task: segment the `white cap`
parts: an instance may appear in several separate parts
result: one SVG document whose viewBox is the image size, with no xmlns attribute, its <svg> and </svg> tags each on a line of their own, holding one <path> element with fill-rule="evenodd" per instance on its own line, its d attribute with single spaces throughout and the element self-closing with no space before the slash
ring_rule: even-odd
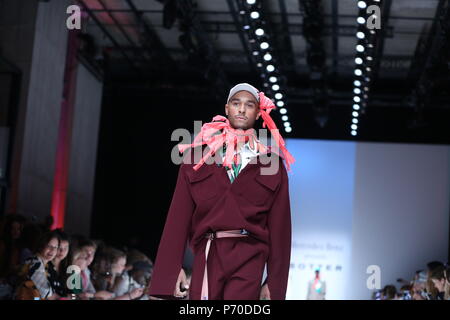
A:
<svg viewBox="0 0 450 320">
<path fill-rule="evenodd" d="M 230 90 L 227 100 L 227 104 L 231 98 L 238 92 L 241 91 L 246 91 L 252 94 L 259 103 L 259 93 L 258 89 L 247 83 L 240 83 L 236 85 Z"/>
</svg>

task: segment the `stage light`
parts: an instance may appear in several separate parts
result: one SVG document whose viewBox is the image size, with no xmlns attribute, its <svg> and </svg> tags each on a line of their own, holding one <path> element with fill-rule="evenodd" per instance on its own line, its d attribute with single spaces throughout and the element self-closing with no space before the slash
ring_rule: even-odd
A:
<svg viewBox="0 0 450 320">
<path fill-rule="evenodd" d="M 354 69 L 356 70 L 354 72 L 356 76 L 361 76 L 362 74 L 362 70 L 358 69 Z"/>
<path fill-rule="evenodd" d="M 285 127 L 285 131 L 288 133 L 290 133 L 292 130 L 292 128 L 290 127 Z"/>
<path fill-rule="evenodd" d="M 253 51 L 253 55 L 255 56 L 259 54 L 259 52 L 257 51 Z"/>
<path fill-rule="evenodd" d="M 361 100 L 362 99 L 358 96 L 356 96 L 353 98 L 354 102 L 359 103 Z"/>
<path fill-rule="evenodd" d="M 267 52 L 264 56 L 264 60 L 266 61 L 270 61 L 272 58 L 272 56 L 268 53 Z"/>
<path fill-rule="evenodd" d="M 361 107 L 357 104 L 354 104 L 353 107 L 354 110 L 359 110 L 360 108 Z"/>
<path fill-rule="evenodd" d="M 256 29 L 255 33 L 257 36 L 261 36 L 264 35 L 264 30 L 260 28 Z"/>
<path fill-rule="evenodd" d="M 354 83 L 355 86 L 361 86 L 361 82 L 359 80 L 355 80 Z"/>
<path fill-rule="evenodd" d="M 273 83 L 277 82 L 277 78 L 273 76 L 272 75 L 269 79 L 270 82 Z"/>
<path fill-rule="evenodd" d="M 356 50 L 359 52 L 364 52 L 365 50 L 364 46 L 359 44 L 356 46 Z"/>
<path fill-rule="evenodd" d="M 359 1 L 358 3 L 358 7 L 361 9 L 365 9 L 367 6 L 366 2 L 364 1 Z"/>
<path fill-rule="evenodd" d="M 358 64 L 362 64 L 363 63 L 363 59 L 359 57 L 355 58 L 355 63 Z"/>
<path fill-rule="evenodd" d="M 361 94 L 361 90 L 359 88 L 355 88 L 354 91 L 355 94 Z"/>
<path fill-rule="evenodd" d="M 290 127 L 290 123 L 288 122 L 284 122 L 284 126 L 286 127 Z"/>
<path fill-rule="evenodd" d="M 257 67 L 262 67 L 262 63 L 257 63 Z"/>
<path fill-rule="evenodd" d="M 276 84 L 272 86 L 272 90 L 277 91 L 280 89 L 279 85 Z"/>
<path fill-rule="evenodd" d="M 244 15 L 246 12 L 243 10 L 241 10 L 240 13 L 242 15 Z"/>
<path fill-rule="evenodd" d="M 366 71 L 369 72 L 373 71 L 372 70 L 370 67 L 366 67 Z"/>
<path fill-rule="evenodd" d="M 369 87 L 364 87 L 364 89 L 367 93 L 369 91 Z"/>
<path fill-rule="evenodd" d="M 250 26 L 248 25 L 244 25 L 243 29 L 245 30 L 249 30 L 250 28 Z"/>
<path fill-rule="evenodd" d="M 256 0 L 247 0 L 247 4 L 251 5 L 255 4 Z"/>
<path fill-rule="evenodd" d="M 356 118 L 352 119 L 352 121 L 355 125 L 356 124 L 358 123 L 358 119 L 354 119 Z"/>
<path fill-rule="evenodd" d="M 284 102 L 283 101 L 279 101 L 276 103 L 278 107 L 283 107 L 284 106 Z"/>
<path fill-rule="evenodd" d="M 365 36 L 364 32 L 359 31 L 356 35 L 358 39 L 364 39 L 365 37 Z"/>
<path fill-rule="evenodd" d="M 373 57 L 372 56 L 368 56 L 365 58 L 369 61 L 372 61 L 373 59 Z"/>
<path fill-rule="evenodd" d="M 260 48 L 264 50 L 269 48 L 269 44 L 267 42 L 263 42 L 260 44 Z"/>
<path fill-rule="evenodd" d="M 258 19 L 260 16 L 259 12 L 255 11 L 253 11 L 252 13 L 251 11 L 250 17 L 253 19 Z"/>
<path fill-rule="evenodd" d="M 364 17 L 358 17 L 357 20 L 358 24 L 365 24 L 366 20 Z"/>
<path fill-rule="evenodd" d="M 283 115 L 282 118 L 283 121 L 287 121 L 288 120 L 288 116 L 287 115 Z"/>
<path fill-rule="evenodd" d="M 354 137 L 355 136 L 357 135 L 357 132 L 354 130 L 352 130 L 351 133 Z"/>
<path fill-rule="evenodd" d="M 353 111 L 352 114 L 353 117 L 358 117 L 359 115 L 359 113 L 355 111 Z"/>
<path fill-rule="evenodd" d="M 356 126 L 358 125 L 352 124 L 351 127 L 353 130 L 357 130 L 358 127 Z"/>
<path fill-rule="evenodd" d="M 286 114 L 287 113 L 287 109 L 283 108 L 282 108 L 278 111 L 282 114 Z"/>
<path fill-rule="evenodd" d="M 282 99 L 283 95 L 280 93 L 276 93 L 275 95 L 275 99 L 279 100 Z"/>
<path fill-rule="evenodd" d="M 266 68 L 267 71 L 269 72 L 273 72 L 275 69 L 276 68 L 272 65 L 268 65 Z"/>
</svg>

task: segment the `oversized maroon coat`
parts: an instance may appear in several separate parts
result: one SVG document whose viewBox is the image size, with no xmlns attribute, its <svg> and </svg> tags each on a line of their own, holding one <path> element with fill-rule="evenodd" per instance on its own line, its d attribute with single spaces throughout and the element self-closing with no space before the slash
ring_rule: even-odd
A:
<svg viewBox="0 0 450 320">
<path fill-rule="evenodd" d="M 249 163 L 241 171 L 235 181 L 231 183 L 225 168 L 216 164 L 203 164 L 196 172 L 193 168 L 194 164 L 181 164 L 175 189 L 160 243 L 153 271 L 149 294 L 153 296 L 168 297 L 173 295 L 177 278 L 181 268 L 187 241 L 195 252 L 204 252 L 205 248 L 198 248 L 199 243 L 204 239 L 207 232 L 224 230 L 245 229 L 249 231 L 251 235 L 267 245 L 268 256 L 267 263 L 267 282 L 271 295 L 271 299 L 278 300 L 285 299 L 290 263 L 291 241 L 291 219 L 287 172 L 283 163 L 280 158 L 277 174 L 271 175 L 261 175 L 260 168 L 269 165 L 261 162 L 258 155 L 256 163 Z"/>
</svg>

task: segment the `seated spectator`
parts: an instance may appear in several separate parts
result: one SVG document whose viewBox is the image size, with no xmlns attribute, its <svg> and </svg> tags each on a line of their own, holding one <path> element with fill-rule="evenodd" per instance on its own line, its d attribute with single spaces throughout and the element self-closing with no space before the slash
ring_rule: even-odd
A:
<svg viewBox="0 0 450 320">
<path fill-rule="evenodd" d="M 414 282 L 413 280 L 412 291 L 412 300 L 427 300 L 428 296 L 426 291 L 427 275 L 426 271 L 419 271 L 416 275 Z"/>
<path fill-rule="evenodd" d="M 59 229 L 54 231 L 59 235 L 60 241 L 60 245 L 57 253 L 55 257 L 52 261 L 53 264 L 58 277 L 60 286 L 56 288 L 56 292 L 61 296 L 67 296 L 69 292 L 68 293 L 67 287 L 65 282 L 67 269 L 68 265 L 68 255 L 70 247 L 70 239 L 68 234 Z"/>
<path fill-rule="evenodd" d="M 427 264 L 427 274 L 426 291 L 428 296 L 428 300 L 434 300 L 438 299 L 438 291 L 434 285 L 430 277 L 433 272 L 438 268 L 443 267 L 443 263 L 439 261 L 432 261 L 428 263 Z"/>
<path fill-rule="evenodd" d="M 6 278 L 13 274 L 17 272 L 21 265 L 20 260 L 21 247 L 20 243 L 24 226 L 27 220 L 22 216 L 17 214 L 10 214 L 5 218 L 5 222 L 0 237 L 0 278 Z"/>
<path fill-rule="evenodd" d="M 97 245 L 93 240 L 85 239 L 81 239 L 78 244 L 78 245 L 81 249 L 85 251 L 87 262 L 87 267 L 83 270 L 82 271 L 82 276 L 86 279 L 86 283 L 85 292 L 88 293 L 95 295 L 96 294 L 96 290 L 92 282 L 91 273 L 91 269 L 90 271 L 89 267 L 92 263 L 95 257 L 95 254 L 97 249 Z M 100 297 L 99 294 L 98 297 Z"/>
<path fill-rule="evenodd" d="M 433 288 L 437 293 L 435 297 L 435 300 L 444 300 L 445 292 L 445 285 L 446 281 L 444 273 L 445 269 L 444 265 L 439 265 L 434 268 L 430 273 L 429 277 L 433 284 Z"/>
<path fill-rule="evenodd" d="M 21 251 L 20 256 L 20 264 L 23 265 L 27 259 L 33 256 L 36 251 L 38 242 L 41 237 L 43 233 L 41 227 L 35 223 L 29 222 L 31 223 L 26 223 L 23 229 L 22 236 L 20 242 Z"/>
<path fill-rule="evenodd" d="M 406 285 L 403 285 L 400 289 L 398 294 L 399 300 L 411 300 L 412 298 L 412 294 L 411 296 L 412 290 L 412 285 L 410 284 Z"/>
<path fill-rule="evenodd" d="M 49 232 L 42 235 L 38 243 L 36 254 L 27 260 L 20 273 L 22 280 L 16 292 L 16 299 L 22 300 L 35 299 L 55 300 L 60 298 L 55 289 L 59 285 L 57 275 L 53 265 L 51 261 L 55 258 L 60 244 L 59 234 L 55 232 Z"/>
<path fill-rule="evenodd" d="M 19 270 L 21 265 L 20 256 L 21 258 L 21 241 L 23 230 L 26 220 L 23 216 L 16 214 L 10 214 L 4 218 L 3 224 L 0 233 L 0 299 L 11 299 L 13 294 L 13 288 L 15 285 L 15 276 Z"/>
<path fill-rule="evenodd" d="M 115 289 L 114 293 L 118 296 L 122 296 L 128 293 L 132 293 L 134 289 L 138 288 L 143 290 L 144 293 L 150 279 L 152 266 L 146 261 L 144 260 L 142 261 L 136 261 L 131 265 L 129 270 L 125 270 L 120 277 L 117 278 Z M 139 300 L 149 300 L 148 296 L 144 294 L 144 295 L 139 298 Z"/>
<path fill-rule="evenodd" d="M 139 298 L 143 295 L 144 289 L 142 288 L 137 288 L 125 293 L 119 291 L 119 287 L 123 280 L 126 263 L 126 257 L 125 252 L 110 247 L 105 249 L 100 259 L 96 260 L 95 275 L 95 285 L 97 289 L 104 290 L 111 292 L 114 294 L 113 300 L 133 300 Z M 116 292 L 121 294 L 117 296 Z"/>
<path fill-rule="evenodd" d="M 396 299 L 397 291 L 395 286 L 393 285 L 386 285 L 383 289 L 381 293 L 382 294 L 381 299 L 382 300 L 394 300 Z"/>
<path fill-rule="evenodd" d="M 77 278 L 74 269 L 71 274 L 66 275 L 66 279 L 70 278 L 69 282 L 72 281 L 72 283 L 66 283 L 71 286 L 70 293 L 75 294 L 78 299 L 85 300 L 91 299 L 106 300 L 113 298 L 113 294 L 104 290 L 98 292 L 93 285 L 90 276 L 90 271 L 88 271 L 88 266 L 92 261 L 91 254 L 92 256 L 96 253 L 85 249 L 88 247 L 95 246 L 95 244 L 86 238 L 79 238 L 78 236 L 72 246 L 70 254 L 69 265 L 79 267 L 79 273 Z"/>
<path fill-rule="evenodd" d="M 70 268 L 67 272 L 66 279 L 65 283 L 69 293 L 78 297 L 78 299 L 85 300 L 93 298 L 95 296 L 91 293 L 84 292 L 87 286 L 87 280 L 82 272 L 87 268 L 87 256 L 85 252 L 82 248 L 73 246 L 71 249 L 69 261 Z M 73 266 L 77 266 L 79 269 L 73 269 Z"/>
<path fill-rule="evenodd" d="M 444 299 L 446 300 L 450 300 L 450 265 L 447 261 L 446 267 L 445 265 L 444 276 L 446 281 L 445 282 L 445 294 Z"/>
</svg>

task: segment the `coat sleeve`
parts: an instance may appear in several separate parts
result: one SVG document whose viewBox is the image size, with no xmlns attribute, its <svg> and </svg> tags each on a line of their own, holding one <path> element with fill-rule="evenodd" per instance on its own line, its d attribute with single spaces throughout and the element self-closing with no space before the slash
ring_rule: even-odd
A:
<svg viewBox="0 0 450 320">
<path fill-rule="evenodd" d="M 268 286 L 272 300 L 284 300 L 286 294 L 289 270 L 290 266 L 291 242 L 291 215 L 289 194 L 288 177 L 284 164 L 280 161 L 280 176 L 281 182 L 274 201 L 268 215 L 268 226 L 270 238 L 269 253 L 267 264 L 267 277 L 265 282 Z"/>
<path fill-rule="evenodd" d="M 189 182 L 186 174 L 186 170 L 192 170 L 192 166 L 181 164 L 179 171 L 177 181 L 162 236 L 160 242 L 153 270 L 149 291 L 149 295 L 162 298 L 173 298 L 176 281 L 180 272 L 184 255 L 192 217 L 195 205 L 190 193 Z"/>
</svg>

